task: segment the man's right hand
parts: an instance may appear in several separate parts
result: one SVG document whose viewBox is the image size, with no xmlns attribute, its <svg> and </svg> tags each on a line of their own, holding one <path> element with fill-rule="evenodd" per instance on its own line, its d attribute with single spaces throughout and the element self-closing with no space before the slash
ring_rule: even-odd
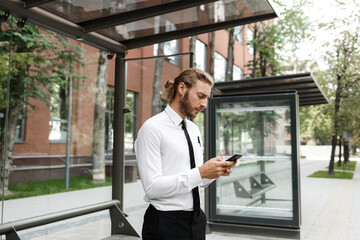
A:
<svg viewBox="0 0 360 240">
<path fill-rule="evenodd" d="M 199 171 L 202 178 L 214 179 L 219 177 L 222 176 L 229 176 L 231 172 L 231 167 L 235 166 L 236 162 L 230 161 L 225 161 L 223 157 L 219 156 L 221 157 L 216 157 L 209 160 L 199 167 Z"/>
</svg>

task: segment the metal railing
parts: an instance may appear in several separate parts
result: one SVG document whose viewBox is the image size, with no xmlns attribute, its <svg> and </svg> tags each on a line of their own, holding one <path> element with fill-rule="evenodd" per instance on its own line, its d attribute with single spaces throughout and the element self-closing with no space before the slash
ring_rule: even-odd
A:
<svg viewBox="0 0 360 240">
<path fill-rule="evenodd" d="M 121 211 L 118 206 L 121 202 L 118 200 L 112 200 L 110 201 L 104 202 L 96 204 L 68 210 L 47 214 L 11 222 L 5 223 L 0 225 L 0 235 L 6 235 L 6 240 L 21 240 L 17 232 L 23 230 L 68 219 L 92 213 L 100 211 L 109 209 L 110 213 L 111 223 L 111 235 L 119 235 L 132 236 L 138 238 L 140 238 L 137 232 L 133 228 L 127 220 L 124 215 Z"/>
</svg>

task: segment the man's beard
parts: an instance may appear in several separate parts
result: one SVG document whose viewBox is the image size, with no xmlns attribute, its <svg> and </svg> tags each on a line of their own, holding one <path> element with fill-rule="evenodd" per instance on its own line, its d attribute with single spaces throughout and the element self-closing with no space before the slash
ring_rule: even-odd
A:
<svg viewBox="0 0 360 240">
<path fill-rule="evenodd" d="M 189 118 L 195 118 L 197 114 L 192 113 L 193 108 L 190 103 L 188 95 L 188 91 L 187 91 L 184 96 L 180 101 L 180 108 L 182 112 L 183 113 Z"/>
</svg>

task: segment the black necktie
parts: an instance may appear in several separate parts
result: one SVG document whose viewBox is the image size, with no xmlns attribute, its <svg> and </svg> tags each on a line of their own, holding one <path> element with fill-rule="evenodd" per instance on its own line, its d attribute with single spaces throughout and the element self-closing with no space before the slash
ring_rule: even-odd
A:
<svg viewBox="0 0 360 240">
<path fill-rule="evenodd" d="M 184 120 L 180 123 L 182 124 L 182 128 L 184 131 L 188 144 L 189 152 L 190 156 L 190 160 L 191 168 L 195 168 L 195 161 L 193 147 L 192 143 L 187 130 L 186 127 L 185 120 Z M 196 187 L 192 189 L 193 199 L 193 205 L 194 213 L 198 213 L 200 209 L 199 188 L 198 190 L 198 187 Z"/>
</svg>

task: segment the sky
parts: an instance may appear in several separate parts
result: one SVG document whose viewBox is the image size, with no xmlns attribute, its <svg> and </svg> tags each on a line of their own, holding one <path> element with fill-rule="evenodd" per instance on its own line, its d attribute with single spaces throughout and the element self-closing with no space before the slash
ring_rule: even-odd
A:
<svg viewBox="0 0 360 240">
<path fill-rule="evenodd" d="M 318 23 L 331 22 L 335 19 L 343 19 L 350 15 L 352 11 L 360 11 L 360 9 L 356 10 L 354 0 L 343 0 L 347 4 L 341 5 L 335 0 L 307 0 L 308 4 L 305 9 L 305 13 L 309 18 L 314 28 L 313 34 L 316 40 L 315 41 L 307 40 L 302 42 L 299 47 L 300 47 L 297 56 L 300 60 L 310 59 L 317 62 L 321 69 L 327 68 L 321 60 L 321 56 L 324 55 L 326 50 L 325 43 L 330 41 L 331 43 L 337 36 L 338 31 L 340 30 L 332 31 L 318 28 Z M 351 30 L 355 28 L 355 25 L 360 23 L 356 23 L 352 24 L 346 26 L 342 25 L 340 20 L 336 21 L 337 28 L 342 29 L 347 28 Z M 288 0 L 287 3 L 288 3 L 293 1 Z"/>
</svg>

